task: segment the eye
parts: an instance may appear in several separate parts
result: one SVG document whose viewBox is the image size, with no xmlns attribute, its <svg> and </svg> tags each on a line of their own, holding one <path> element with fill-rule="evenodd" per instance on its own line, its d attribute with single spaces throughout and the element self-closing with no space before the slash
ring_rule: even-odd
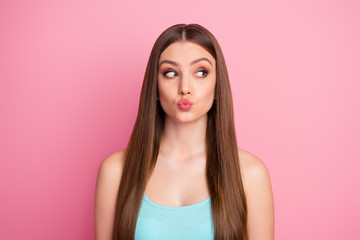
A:
<svg viewBox="0 0 360 240">
<path fill-rule="evenodd" d="M 206 77 L 208 73 L 206 70 L 201 70 L 197 72 L 196 75 L 196 76 L 201 77 Z"/>
<path fill-rule="evenodd" d="M 163 73 L 164 76 L 170 78 L 176 77 L 177 75 L 178 74 L 174 71 L 167 71 Z"/>
</svg>

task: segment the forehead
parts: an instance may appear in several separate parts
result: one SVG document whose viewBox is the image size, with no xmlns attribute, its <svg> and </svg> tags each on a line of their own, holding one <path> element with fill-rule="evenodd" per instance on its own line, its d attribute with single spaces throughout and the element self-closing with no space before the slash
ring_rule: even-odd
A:
<svg viewBox="0 0 360 240">
<path fill-rule="evenodd" d="M 165 60 L 170 60 L 178 62 L 191 62 L 191 61 L 199 58 L 204 57 L 208 58 L 212 63 L 213 65 L 215 64 L 215 60 L 211 54 L 203 47 L 199 44 L 188 41 L 179 41 L 173 43 L 166 48 L 162 53 L 160 57 L 159 61 Z"/>
</svg>

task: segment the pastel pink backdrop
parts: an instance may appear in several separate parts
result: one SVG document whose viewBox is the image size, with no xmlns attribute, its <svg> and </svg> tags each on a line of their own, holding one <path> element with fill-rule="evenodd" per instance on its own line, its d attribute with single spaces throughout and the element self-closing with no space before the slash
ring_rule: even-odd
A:
<svg viewBox="0 0 360 240">
<path fill-rule="evenodd" d="M 238 145 L 261 158 L 267 166 L 271 175 L 275 201 L 276 219 L 276 240 L 329 239 L 360 239 L 358 228 L 360 211 L 359 175 L 360 165 L 360 94 L 360 6 L 358 1 L 280 1 L 165 1 L 19 1 L 0 2 L 0 120 L 0 190 L 0 239 L 93 239 L 93 197 L 98 166 L 106 156 L 126 146 L 136 117 L 140 90 L 148 57 L 153 43 L 162 31 L 175 23 L 199 23 L 209 29 L 217 38 L 221 45 L 228 65 L 234 100 Z"/>
</svg>

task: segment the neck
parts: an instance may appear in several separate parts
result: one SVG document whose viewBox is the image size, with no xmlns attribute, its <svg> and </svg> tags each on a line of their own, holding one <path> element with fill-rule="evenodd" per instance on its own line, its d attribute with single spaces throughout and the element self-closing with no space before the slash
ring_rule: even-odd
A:
<svg viewBox="0 0 360 240">
<path fill-rule="evenodd" d="M 168 156 L 171 156 L 179 158 L 186 158 L 190 156 L 195 154 L 204 153 L 206 149 L 206 137 L 207 115 L 196 121 L 191 122 L 187 123 L 182 123 L 176 122 L 170 119 L 166 115 L 164 125 L 164 129 L 160 144 L 160 152 Z"/>
</svg>

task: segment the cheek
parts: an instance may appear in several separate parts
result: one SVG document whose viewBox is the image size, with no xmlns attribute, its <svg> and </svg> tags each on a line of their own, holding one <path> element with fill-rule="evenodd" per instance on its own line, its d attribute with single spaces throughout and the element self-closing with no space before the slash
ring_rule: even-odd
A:
<svg viewBox="0 0 360 240">
<path fill-rule="evenodd" d="M 173 93 L 173 90 L 171 86 L 166 84 L 161 84 L 161 82 L 158 86 L 159 102 L 161 106 L 165 112 L 168 112 L 168 109 L 172 107 L 171 106 L 173 103 L 174 99 L 173 98 L 177 95 Z"/>
<path fill-rule="evenodd" d="M 209 111 L 214 102 L 215 96 L 215 87 L 212 87 L 212 89 L 211 87 L 207 93 L 207 96 L 205 98 L 207 99 L 206 103 L 207 101 L 207 108 Z"/>
<path fill-rule="evenodd" d="M 169 89 L 165 86 L 163 84 L 159 84 L 158 87 L 159 99 L 167 99 L 169 94 Z"/>
<path fill-rule="evenodd" d="M 203 86 L 202 96 L 205 98 L 214 98 L 215 94 L 215 80 L 212 81 L 212 82 L 205 86 Z"/>
</svg>

